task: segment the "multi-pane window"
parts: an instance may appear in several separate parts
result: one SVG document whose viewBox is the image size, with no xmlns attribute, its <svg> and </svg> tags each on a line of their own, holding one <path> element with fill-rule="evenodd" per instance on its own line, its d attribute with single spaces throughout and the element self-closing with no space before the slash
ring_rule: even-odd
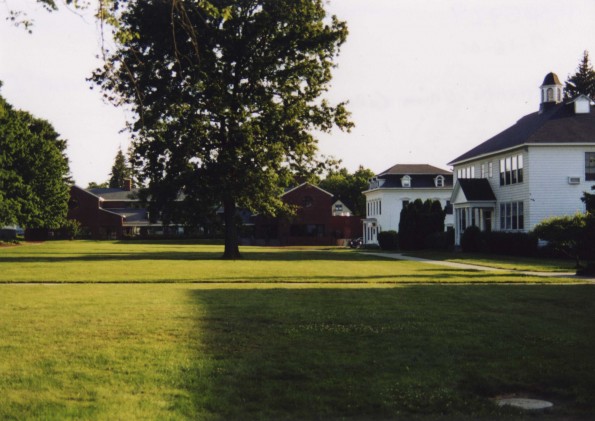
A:
<svg viewBox="0 0 595 421">
<path fill-rule="evenodd" d="M 519 202 L 508 202 L 500 204 L 500 230 L 524 230 L 524 206 L 523 202 L 517 201 Z"/>
<path fill-rule="evenodd" d="M 460 179 L 464 179 L 475 178 L 475 167 L 473 166 L 469 166 L 467 167 L 459 168 L 457 171 L 457 178 Z"/>
<path fill-rule="evenodd" d="M 500 159 L 500 185 L 506 185 L 522 183 L 523 181 L 523 156 L 520 154 Z"/>
<path fill-rule="evenodd" d="M 491 178 L 493 177 L 493 164 L 494 163 L 490 162 L 488 164 L 488 177 Z"/>
<path fill-rule="evenodd" d="M 367 202 L 367 215 L 370 216 L 377 215 L 381 215 L 382 211 L 382 204 L 381 199 L 376 199 Z"/>
<path fill-rule="evenodd" d="M 585 180 L 590 181 L 591 181 L 595 180 L 595 152 L 586 152 L 585 155 Z"/>
</svg>

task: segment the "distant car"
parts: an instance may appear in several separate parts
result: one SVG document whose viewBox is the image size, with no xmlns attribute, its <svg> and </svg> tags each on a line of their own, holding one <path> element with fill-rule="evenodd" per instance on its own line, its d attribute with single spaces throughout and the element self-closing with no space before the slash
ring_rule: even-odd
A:
<svg viewBox="0 0 595 421">
<path fill-rule="evenodd" d="M 352 248 L 358 248 L 362 246 L 363 244 L 363 238 L 361 237 L 358 238 L 349 240 L 349 247 Z"/>
</svg>

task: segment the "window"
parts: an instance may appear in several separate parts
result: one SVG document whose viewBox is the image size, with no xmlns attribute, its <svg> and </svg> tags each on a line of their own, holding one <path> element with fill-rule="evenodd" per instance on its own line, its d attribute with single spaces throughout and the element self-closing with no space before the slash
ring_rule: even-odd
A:
<svg viewBox="0 0 595 421">
<path fill-rule="evenodd" d="M 487 178 L 486 168 L 486 164 L 484 163 L 482 163 L 481 166 L 481 173 L 480 178 Z"/>
<path fill-rule="evenodd" d="M 438 187 L 444 187 L 444 177 L 442 175 L 438 175 L 435 179 L 435 186 Z"/>
<path fill-rule="evenodd" d="M 595 180 L 595 152 L 586 152 L 585 155 L 585 180 L 587 181 L 591 181 Z"/>
<path fill-rule="evenodd" d="M 520 154 L 500 159 L 500 186 L 522 183 L 523 181 L 523 156 Z"/>
<path fill-rule="evenodd" d="M 343 210 L 343 205 L 341 204 L 336 204 L 335 207 L 335 211 L 340 212 L 344 211 Z"/>
<path fill-rule="evenodd" d="M 367 202 L 368 212 L 367 211 L 367 216 L 379 215 L 383 212 L 382 211 L 381 199 L 377 199 Z"/>
<path fill-rule="evenodd" d="M 307 207 L 311 207 L 313 203 L 313 201 L 312 197 L 308 196 L 305 196 L 303 200 L 303 206 L 307 208 Z"/>
<path fill-rule="evenodd" d="M 490 162 L 488 164 L 488 177 L 491 178 L 493 177 L 493 164 L 494 163 Z"/>
<path fill-rule="evenodd" d="M 411 177 L 407 175 L 401 178 L 402 187 L 406 188 L 410 188 L 411 186 Z"/>
<path fill-rule="evenodd" d="M 500 230 L 524 230 L 524 206 L 523 202 L 508 202 L 500 204 Z"/>
<path fill-rule="evenodd" d="M 467 166 L 469 167 L 464 167 L 457 170 L 457 178 L 460 179 L 464 179 L 475 178 L 475 167 L 473 166 Z"/>
</svg>

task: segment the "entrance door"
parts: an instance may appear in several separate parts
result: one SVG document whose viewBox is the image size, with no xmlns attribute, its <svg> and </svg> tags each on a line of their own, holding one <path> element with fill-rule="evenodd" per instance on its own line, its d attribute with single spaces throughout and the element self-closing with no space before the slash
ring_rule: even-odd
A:
<svg viewBox="0 0 595 421">
<path fill-rule="evenodd" d="M 485 210 L 483 211 L 484 223 L 484 231 L 487 232 L 491 232 L 492 230 L 492 211 L 490 210 Z"/>
</svg>

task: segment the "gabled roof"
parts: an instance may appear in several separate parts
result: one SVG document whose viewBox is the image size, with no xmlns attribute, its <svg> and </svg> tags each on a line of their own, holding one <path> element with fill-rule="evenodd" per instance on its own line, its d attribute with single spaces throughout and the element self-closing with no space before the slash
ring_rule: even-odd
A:
<svg viewBox="0 0 595 421">
<path fill-rule="evenodd" d="M 334 196 L 333 194 L 323 189 L 308 182 L 305 182 L 301 184 L 284 192 L 281 196 L 282 197 L 292 192 L 307 186 L 315 188 L 328 195 L 332 197 Z"/>
<path fill-rule="evenodd" d="M 90 188 L 92 189 L 87 189 L 87 191 L 107 201 L 138 201 L 138 189 L 126 190 L 121 189 L 117 188 Z"/>
<path fill-rule="evenodd" d="M 496 198 L 488 180 L 486 179 L 458 179 L 457 182 L 458 185 L 463 192 L 467 201 L 496 201 Z"/>
<path fill-rule="evenodd" d="M 591 109 L 590 113 L 580 114 L 575 114 L 573 103 L 561 103 L 546 109 L 542 112 L 536 112 L 523 117 L 514 125 L 451 161 L 449 165 L 458 164 L 473 159 L 524 145 L 539 144 L 552 144 L 595 143 L 595 110 Z"/>
<path fill-rule="evenodd" d="M 426 164 L 397 164 L 392 167 L 382 172 L 377 175 L 379 177 L 385 175 L 449 175 L 453 174 L 449 171 L 445 170 Z"/>
</svg>

